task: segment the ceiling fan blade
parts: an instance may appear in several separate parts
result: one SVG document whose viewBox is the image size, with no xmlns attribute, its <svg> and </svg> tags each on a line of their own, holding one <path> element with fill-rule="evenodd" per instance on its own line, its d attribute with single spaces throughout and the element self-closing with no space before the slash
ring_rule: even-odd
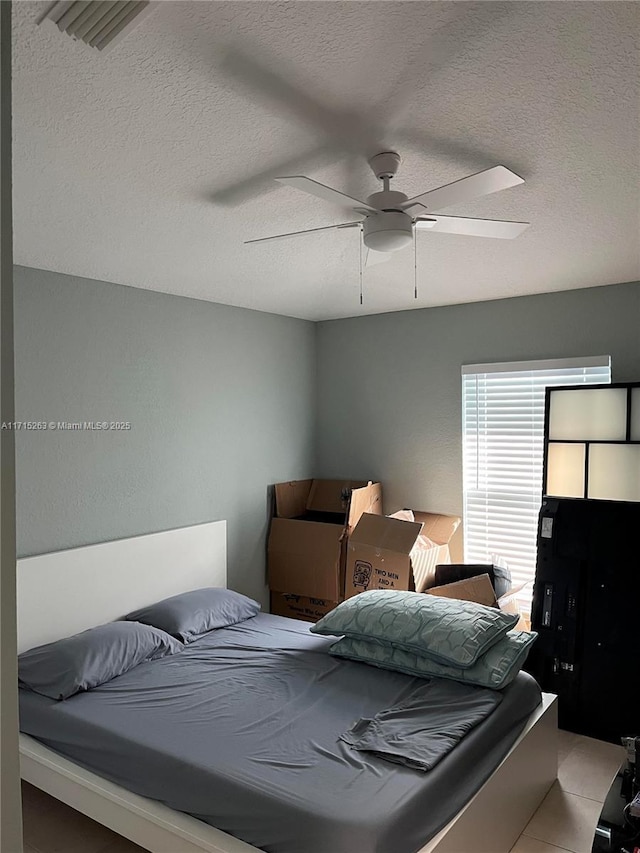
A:
<svg viewBox="0 0 640 853">
<path fill-rule="evenodd" d="M 291 81 L 295 76 L 295 69 L 282 66 L 277 73 L 263 57 L 259 62 L 254 49 L 252 56 L 235 47 L 228 47 L 219 66 L 220 70 L 230 75 L 250 90 L 252 95 L 259 93 L 274 105 L 285 110 L 295 119 L 332 140 L 334 144 L 347 151 L 361 153 L 365 145 L 375 136 L 374 127 L 362 116 L 357 114 L 355 110 L 343 110 L 334 108 L 324 103 Z"/>
<path fill-rule="evenodd" d="M 386 97 L 375 107 L 375 113 L 386 128 L 398 127 L 410 113 L 411 107 L 415 102 L 417 86 L 428 81 L 430 91 L 435 94 L 438 90 L 432 86 L 438 75 L 455 66 L 461 55 L 467 59 L 479 50 L 487 49 L 494 50 L 496 35 L 504 19 L 513 13 L 515 4 L 479 3 L 468 2 L 458 9 L 458 4 L 447 4 L 445 8 L 448 19 L 433 31 L 431 25 L 416 28 L 416 33 L 430 31 L 426 39 L 422 39 L 406 52 L 407 59 L 403 70 L 396 78 Z M 406 20 L 403 14 L 415 16 L 414 9 L 400 7 L 393 17 L 404 24 Z M 393 37 L 393 29 L 389 34 L 389 24 L 386 19 L 385 44 Z M 433 12 L 429 9 L 425 14 L 431 19 Z"/>
<path fill-rule="evenodd" d="M 458 167 L 462 164 L 471 169 L 476 169 L 480 170 L 488 167 L 493 159 L 477 146 L 466 144 L 455 138 L 437 135 L 431 131 L 403 126 L 396 129 L 394 133 L 394 139 L 400 143 L 403 150 L 407 149 L 422 155 L 426 154 L 441 161 L 453 163 Z"/>
<path fill-rule="evenodd" d="M 313 170 L 332 165 L 341 157 L 337 149 L 332 149 L 326 145 L 316 147 L 308 149 L 300 155 L 291 157 L 263 170 L 254 173 L 240 180 L 221 186 L 208 196 L 210 200 L 219 205 L 235 206 L 254 198 L 278 190 L 278 185 L 274 182 L 277 176 L 295 169 Z"/>
<path fill-rule="evenodd" d="M 352 153 L 345 156 L 342 164 L 343 168 L 345 193 L 344 194 L 352 198 L 361 191 L 361 187 L 370 182 L 369 177 L 371 173 L 368 165 L 362 156 Z"/>
<path fill-rule="evenodd" d="M 504 166 L 498 165 L 452 183 L 427 192 L 409 199 L 399 206 L 406 211 L 416 207 L 423 207 L 429 210 L 438 210 L 524 183 L 524 179 L 512 172 Z"/>
<path fill-rule="evenodd" d="M 281 183 L 298 189 L 327 201 L 351 208 L 366 215 L 378 213 L 377 209 L 363 202 L 304 176 L 290 176 L 286 177 L 276 177 L 275 180 Z"/>
<path fill-rule="evenodd" d="M 387 253 L 375 251 L 367 248 L 367 252 L 365 262 L 365 267 L 369 267 L 381 264 L 388 261 L 392 257 L 391 253 Z"/>
<path fill-rule="evenodd" d="M 356 226 L 361 227 L 361 221 L 357 221 L 355 222 L 341 223 L 336 225 L 332 225 L 309 229 L 293 232 L 289 232 L 281 234 L 244 241 L 245 244 L 259 243 L 288 237 L 297 236 L 328 230 L 354 227 Z"/>
<path fill-rule="evenodd" d="M 276 105 L 285 108 L 294 115 L 317 128 L 322 126 L 333 117 L 332 110 L 290 82 L 290 74 L 279 74 L 267 67 L 266 63 L 262 62 L 235 47 L 230 47 L 224 52 L 220 67 L 254 92 L 258 91 Z"/>
<path fill-rule="evenodd" d="M 531 224 L 524 222 L 502 221 L 450 216 L 436 214 L 432 217 L 415 219 L 414 227 L 418 230 L 427 229 L 434 232 L 448 233 L 471 236 L 511 239 L 520 235 Z"/>
</svg>

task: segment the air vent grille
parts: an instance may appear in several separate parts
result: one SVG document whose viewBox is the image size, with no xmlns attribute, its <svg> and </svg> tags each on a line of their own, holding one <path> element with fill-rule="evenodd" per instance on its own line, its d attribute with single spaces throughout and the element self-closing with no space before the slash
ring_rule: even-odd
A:
<svg viewBox="0 0 640 853">
<path fill-rule="evenodd" d="M 124 36 L 136 24 L 141 20 L 141 14 L 150 10 L 150 0 L 63 0 L 54 3 L 38 23 L 48 20 L 56 24 L 59 30 L 66 33 L 75 39 L 99 50 L 112 46 Z"/>
</svg>

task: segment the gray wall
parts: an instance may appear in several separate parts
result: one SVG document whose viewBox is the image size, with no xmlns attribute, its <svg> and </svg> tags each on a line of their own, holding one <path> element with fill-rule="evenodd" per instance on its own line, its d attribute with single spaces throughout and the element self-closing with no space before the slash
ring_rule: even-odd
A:
<svg viewBox="0 0 640 853">
<path fill-rule="evenodd" d="M 264 600 L 264 539 L 268 521 L 267 488 L 270 483 L 314 475 L 378 479 L 383 483 L 387 512 L 403 506 L 461 513 L 461 364 L 603 354 L 612 355 L 614 381 L 640 379 L 640 283 L 325 322 L 318 324 L 20 267 L 15 269 L 16 419 L 42 421 L 131 421 L 130 432 L 17 432 L 18 554 L 22 556 L 220 518 L 228 520 L 230 585 Z"/>
<path fill-rule="evenodd" d="M 220 518 L 228 519 L 229 585 L 264 601 L 264 540 L 268 519 L 267 488 L 269 483 L 311 475 L 314 455 L 315 387 L 315 328 L 313 323 L 43 271 L 16 267 L 15 280 L 16 419 L 39 421 L 131 421 L 130 432 L 49 431 L 17 433 L 17 505 L 19 557 Z"/>
<path fill-rule="evenodd" d="M 613 381 L 640 380 L 640 283 L 630 284 L 325 322 L 318 326 L 318 452 L 316 470 L 320 476 L 374 477 L 383 482 L 385 511 L 391 512 L 403 506 L 460 514 L 462 508 L 461 408 L 461 364 L 606 354 L 612 355 Z"/>
</svg>

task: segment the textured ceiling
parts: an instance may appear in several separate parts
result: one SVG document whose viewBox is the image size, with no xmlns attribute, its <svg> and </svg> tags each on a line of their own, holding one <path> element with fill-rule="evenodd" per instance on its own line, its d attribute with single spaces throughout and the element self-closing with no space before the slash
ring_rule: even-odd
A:
<svg viewBox="0 0 640 853">
<path fill-rule="evenodd" d="M 103 55 L 36 21 L 49 3 L 14 3 L 14 177 L 15 261 L 20 264 L 315 320 L 640 280 L 640 69 L 639 52 L 640 4 L 632 2 L 261 2 L 163 2 L 113 50 Z M 245 247 L 242 240 L 350 220 L 350 212 L 255 175 L 305 174 L 362 198 L 379 189 L 365 157 L 391 147 L 404 159 L 394 187 L 411 196 L 499 163 L 523 175 L 527 184 L 445 210 L 448 214 L 531 221 L 531 227 L 515 241 L 495 240 L 422 232 L 417 235 L 418 297 L 415 301 L 413 253 L 406 249 L 386 264 L 364 269 L 364 306 L 359 303 L 359 246 L 357 230 L 333 231 Z M 259 90 L 231 70 L 240 52 L 258 69 Z M 314 110 L 294 95 L 268 97 L 284 80 L 322 104 Z"/>
</svg>

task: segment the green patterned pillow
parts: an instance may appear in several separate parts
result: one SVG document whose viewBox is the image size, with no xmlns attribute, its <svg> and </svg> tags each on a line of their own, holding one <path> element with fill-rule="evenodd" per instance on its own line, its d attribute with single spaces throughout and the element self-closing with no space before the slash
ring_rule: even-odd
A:
<svg viewBox="0 0 640 853">
<path fill-rule="evenodd" d="M 470 667 L 465 669 L 444 666 L 430 659 L 390 646 L 368 641 L 345 638 L 330 646 L 330 654 L 340 657 L 363 662 L 381 668 L 399 671 L 410 675 L 424 678 L 437 677 L 489 688 L 497 690 L 502 689 L 514 680 L 524 663 L 537 634 L 521 631 L 510 631 L 495 644 Z"/>
<path fill-rule="evenodd" d="M 516 625 L 519 617 L 494 608 L 470 602 L 412 592 L 381 590 L 370 590 L 347 599 L 310 628 L 311 632 L 377 642 L 430 658 L 437 662 L 464 669 L 472 666 L 481 655 Z"/>
</svg>

